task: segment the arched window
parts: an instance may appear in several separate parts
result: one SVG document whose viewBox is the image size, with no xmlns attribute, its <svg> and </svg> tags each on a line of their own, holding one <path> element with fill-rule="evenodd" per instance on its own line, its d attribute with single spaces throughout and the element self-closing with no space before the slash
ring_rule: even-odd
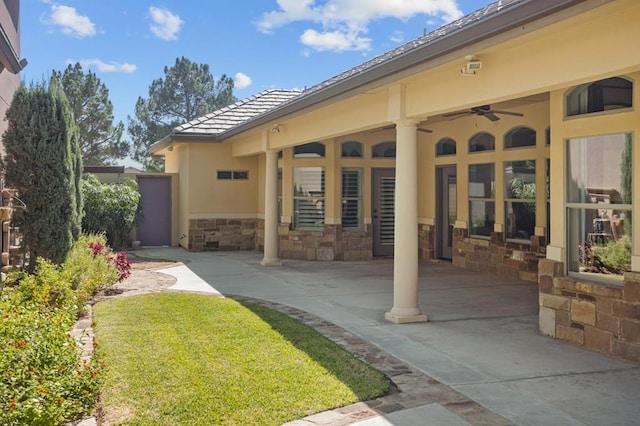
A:
<svg viewBox="0 0 640 426">
<path fill-rule="evenodd" d="M 378 144 L 377 144 L 372 147 L 372 158 L 396 158 L 396 142 L 383 142 Z"/>
<path fill-rule="evenodd" d="M 633 103 L 633 84 L 630 80 L 620 77 L 613 77 L 578 86 L 570 90 L 566 95 L 566 112 L 567 116 L 572 116 L 632 107 Z"/>
<path fill-rule="evenodd" d="M 536 131 L 528 127 L 523 126 L 519 126 L 511 130 L 505 134 L 504 139 L 504 149 L 526 147 L 531 147 L 536 145 Z"/>
<path fill-rule="evenodd" d="M 341 154 L 342 158 L 363 158 L 363 148 L 362 143 L 355 141 L 350 141 L 342 143 L 341 148 Z"/>
<path fill-rule="evenodd" d="M 456 141 L 451 138 L 446 137 L 439 140 L 436 144 L 436 156 L 456 155 Z"/>
<path fill-rule="evenodd" d="M 485 132 L 481 132 L 476 134 L 469 139 L 469 153 L 487 151 L 491 151 L 495 150 L 495 138 L 492 134 Z"/>
<path fill-rule="evenodd" d="M 321 158 L 325 157 L 325 147 L 323 143 L 317 142 L 313 142 L 293 147 L 293 152 L 294 158 Z"/>
</svg>

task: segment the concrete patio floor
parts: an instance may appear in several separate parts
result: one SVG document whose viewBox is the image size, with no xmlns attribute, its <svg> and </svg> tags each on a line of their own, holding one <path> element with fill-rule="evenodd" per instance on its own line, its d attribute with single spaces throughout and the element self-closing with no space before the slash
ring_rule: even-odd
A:
<svg viewBox="0 0 640 426">
<path fill-rule="evenodd" d="M 420 263 L 419 308 L 430 318 L 428 323 L 397 325 L 385 321 L 384 315 L 392 306 L 393 260 L 383 259 L 366 262 L 321 262 L 285 261 L 283 267 L 265 268 L 260 266 L 261 254 L 253 252 L 191 253 L 179 248 L 145 248 L 136 253 L 141 256 L 180 260 L 203 281 L 223 294 L 246 296 L 287 305 L 327 319 L 485 407 L 519 425 L 640 425 L 640 365 L 625 362 L 540 335 L 537 331 L 538 292 L 535 284 L 467 271 L 440 263 Z M 403 411 L 363 421 L 361 425 L 469 424 L 441 407 L 429 406 Z"/>
</svg>

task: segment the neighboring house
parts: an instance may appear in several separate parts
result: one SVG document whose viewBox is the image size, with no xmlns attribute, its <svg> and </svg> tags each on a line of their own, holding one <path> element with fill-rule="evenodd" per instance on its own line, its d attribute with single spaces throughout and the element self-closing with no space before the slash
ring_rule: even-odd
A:
<svg viewBox="0 0 640 426">
<path fill-rule="evenodd" d="M 7 110 L 12 100 L 15 91 L 20 83 L 19 73 L 26 65 L 26 59 L 20 59 L 19 13 L 19 0 L 2 0 L 0 3 L 0 118 L 0 135 L 6 130 L 7 124 L 4 118 Z"/>
<path fill-rule="evenodd" d="M 640 232 L 633 232 L 632 223 L 640 223 L 640 184 L 640 150 L 636 141 L 640 128 L 639 88 L 640 70 L 640 2 L 633 0 L 502 0 L 302 92 L 269 90 L 179 127 L 151 148 L 153 154 L 165 157 L 165 171 L 179 175 L 176 228 L 172 229 L 173 239 L 188 250 L 263 249 L 263 265 L 279 265 L 281 259 L 332 260 L 367 260 L 377 256 L 394 256 L 394 301 L 386 319 L 400 323 L 427 320 L 418 307 L 418 260 L 449 259 L 456 266 L 540 283 L 540 332 L 630 359 L 640 361 Z"/>
<path fill-rule="evenodd" d="M 15 91 L 20 83 L 19 73 L 27 64 L 26 59 L 20 59 L 19 7 L 19 0 L 1 0 L 0 5 L 0 136 L 7 129 L 7 123 L 4 119 L 6 112 L 10 105 Z M 2 269 L 6 270 L 11 261 L 9 252 L 10 246 L 19 245 L 19 241 L 11 241 L 9 230 L 9 210 L 1 213 L 1 232 L 2 252 L 1 259 Z M 13 203 L 11 191 L 4 191 L 4 183 L 0 176 L 0 187 L 3 191 L 0 203 L 4 210 Z M 3 144 L 0 144 L 0 156 L 4 156 Z"/>
</svg>

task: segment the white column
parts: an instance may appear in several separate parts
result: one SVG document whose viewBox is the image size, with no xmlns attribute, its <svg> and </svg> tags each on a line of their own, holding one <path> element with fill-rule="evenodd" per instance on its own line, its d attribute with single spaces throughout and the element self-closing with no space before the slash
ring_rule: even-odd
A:
<svg viewBox="0 0 640 426">
<path fill-rule="evenodd" d="M 418 193 L 417 156 L 417 121 L 401 121 L 396 123 L 396 151 L 395 188 L 394 278 L 393 286 L 394 290 L 393 308 L 384 315 L 388 321 L 396 323 L 425 322 L 428 318 L 418 309 L 418 214 L 417 201 Z"/>
<path fill-rule="evenodd" d="M 278 151 L 268 150 L 266 154 L 265 200 L 264 217 L 264 256 L 261 265 L 266 267 L 271 266 L 281 266 L 282 264 L 278 255 L 278 249 L 279 243 L 278 238 L 278 218 L 277 187 L 278 181 L 277 177 L 278 165 Z"/>
</svg>

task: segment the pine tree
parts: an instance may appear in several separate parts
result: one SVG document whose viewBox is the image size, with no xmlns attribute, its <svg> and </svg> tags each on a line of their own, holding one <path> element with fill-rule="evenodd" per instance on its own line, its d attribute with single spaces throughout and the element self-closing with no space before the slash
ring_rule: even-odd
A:
<svg viewBox="0 0 640 426">
<path fill-rule="evenodd" d="M 15 210 L 13 224 L 19 227 L 30 257 L 30 267 L 34 266 L 36 257 L 42 257 L 57 263 L 63 263 L 74 240 L 78 238 L 81 230 L 82 208 L 81 176 L 82 160 L 78 140 L 78 133 L 66 98 L 59 80 L 52 78 L 48 85 L 44 83 L 33 84 L 29 87 L 22 86 L 16 92 L 6 115 L 8 127 L 4 134 L 5 157 L 2 162 L 7 186 L 17 190 L 20 198 L 27 206 L 24 210 Z"/>
</svg>

